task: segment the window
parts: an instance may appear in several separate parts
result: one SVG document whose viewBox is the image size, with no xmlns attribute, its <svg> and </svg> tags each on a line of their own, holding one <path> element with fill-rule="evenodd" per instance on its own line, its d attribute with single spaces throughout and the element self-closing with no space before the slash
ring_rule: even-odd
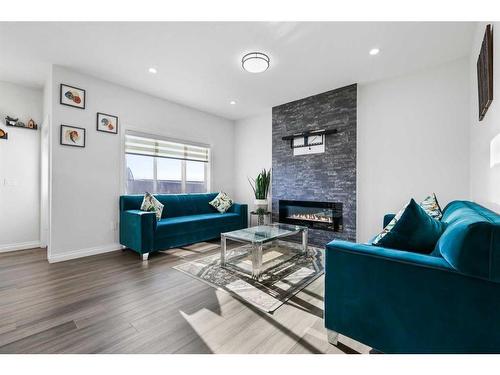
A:
<svg viewBox="0 0 500 375">
<path fill-rule="evenodd" d="M 154 192 L 168 193 L 172 194 L 185 192 L 182 187 L 183 183 L 182 174 L 183 176 L 184 161 L 177 159 L 161 158 L 157 158 L 157 187 Z"/>
<path fill-rule="evenodd" d="M 150 136 L 136 135 L 128 132 L 125 137 L 126 187 L 126 193 L 131 194 L 141 194 L 145 192 L 174 194 L 179 193 L 203 193 L 208 191 L 209 159 L 210 149 L 206 146 L 188 144 L 165 140 Z"/>
</svg>

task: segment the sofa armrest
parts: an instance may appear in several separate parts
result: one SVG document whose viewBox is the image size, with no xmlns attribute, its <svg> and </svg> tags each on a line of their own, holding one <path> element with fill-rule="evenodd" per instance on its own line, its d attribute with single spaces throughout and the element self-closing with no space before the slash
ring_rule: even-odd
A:
<svg viewBox="0 0 500 375">
<path fill-rule="evenodd" d="M 248 206 L 249 205 L 245 204 L 234 203 L 229 209 L 227 212 L 230 212 L 238 214 L 241 218 L 241 222 L 242 228 L 244 228 L 248 227 Z"/>
<path fill-rule="evenodd" d="M 226 211 L 228 212 L 240 214 L 243 208 L 243 206 L 248 206 L 245 204 L 233 203 L 229 209 Z"/>
<path fill-rule="evenodd" d="M 120 212 L 120 243 L 140 253 L 149 253 L 153 248 L 154 231 L 155 231 L 157 225 L 156 214 L 153 212 L 149 212 L 138 210 L 129 210 Z"/>
<path fill-rule="evenodd" d="M 385 228 L 395 216 L 395 214 L 391 213 L 387 214 L 385 214 L 383 220 L 383 228 Z"/>
</svg>

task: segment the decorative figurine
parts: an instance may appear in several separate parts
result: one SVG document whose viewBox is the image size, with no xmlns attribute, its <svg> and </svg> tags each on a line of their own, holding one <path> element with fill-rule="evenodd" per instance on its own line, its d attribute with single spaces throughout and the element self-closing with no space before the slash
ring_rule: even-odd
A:
<svg viewBox="0 0 500 375">
<path fill-rule="evenodd" d="M 35 120 L 31 119 L 28 121 L 28 125 L 27 127 L 31 129 L 37 129 L 38 126 L 37 125 L 34 121 Z"/>
<path fill-rule="evenodd" d="M 16 126 L 17 123 L 19 119 L 17 118 L 13 118 L 9 116 L 8 115 L 5 119 L 6 123 L 6 125 L 12 126 Z"/>
</svg>

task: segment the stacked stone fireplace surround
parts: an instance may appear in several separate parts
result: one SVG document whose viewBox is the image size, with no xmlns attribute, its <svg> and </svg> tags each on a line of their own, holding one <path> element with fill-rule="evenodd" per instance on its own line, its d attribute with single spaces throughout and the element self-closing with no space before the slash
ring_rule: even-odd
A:
<svg viewBox="0 0 500 375">
<path fill-rule="evenodd" d="M 338 232 L 312 229 L 309 230 L 309 240 L 311 244 L 322 246 L 334 239 L 356 240 L 356 155 L 357 109 L 357 84 L 351 85 L 274 107 L 272 111 L 272 209 L 273 221 L 279 221 L 279 200 L 297 200 L 341 202 L 343 206 L 342 231 Z M 339 133 L 326 135 L 324 153 L 294 156 L 289 141 L 282 140 L 282 137 L 310 130 L 331 129 L 336 128 Z"/>
</svg>

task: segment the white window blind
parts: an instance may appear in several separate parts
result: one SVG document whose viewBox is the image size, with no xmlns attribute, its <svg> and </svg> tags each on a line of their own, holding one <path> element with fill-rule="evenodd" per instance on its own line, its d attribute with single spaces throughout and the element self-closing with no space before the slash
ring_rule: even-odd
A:
<svg viewBox="0 0 500 375">
<path fill-rule="evenodd" d="M 207 147 L 185 144 L 176 142 L 129 134 L 125 134 L 125 153 L 129 154 L 165 158 L 202 162 L 209 163 L 209 148 Z"/>
<path fill-rule="evenodd" d="M 126 172 L 125 189 L 128 194 L 142 194 L 146 192 L 168 194 L 193 193 L 204 193 L 209 190 L 210 162 L 210 146 L 191 144 L 180 141 L 166 139 L 158 136 L 132 132 L 126 132 L 125 137 L 125 162 Z"/>
</svg>

